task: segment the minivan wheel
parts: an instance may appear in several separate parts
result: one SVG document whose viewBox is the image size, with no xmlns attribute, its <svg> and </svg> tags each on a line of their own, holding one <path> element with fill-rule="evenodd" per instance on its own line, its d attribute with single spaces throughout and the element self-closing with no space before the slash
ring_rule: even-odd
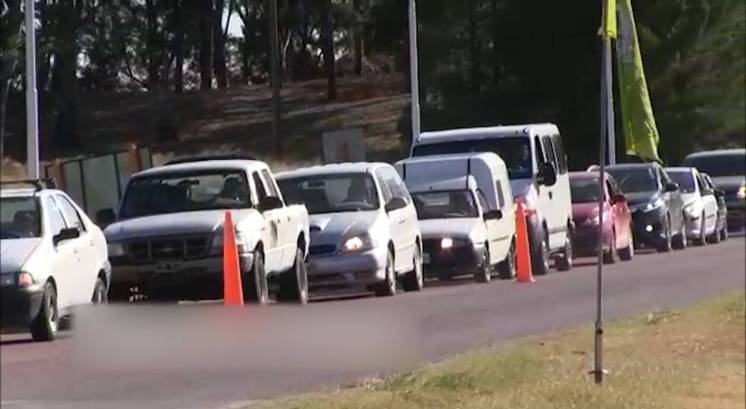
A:
<svg viewBox="0 0 746 409">
<path fill-rule="evenodd" d="M 413 259 L 413 270 L 405 275 L 403 279 L 402 285 L 405 291 L 409 292 L 412 291 L 421 291 L 424 286 L 424 276 L 420 246 L 416 243 Z"/>
<path fill-rule="evenodd" d="M 376 296 L 381 297 L 385 297 L 392 296 L 396 294 L 397 286 L 396 274 L 394 265 L 394 261 L 393 256 L 390 251 L 387 253 L 386 270 L 386 277 L 385 281 L 378 284 L 375 288 L 375 292 Z"/>
<path fill-rule="evenodd" d="M 288 271 L 282 274 L 280 278 L 280 286 L 277 295 L 277 300 L 283 302 L 294 303 L 304 305 L 308 303 L 308 284 L 306 267 L 302 251 L 297 249 L 294 263 L 292 268 Z"/>
<path fill-rule="evenodd" d="M 492 270 L 492 266 L 490 263 L 490 255 L 488 245 L 486 242 L 484 246 L 483 256 L 483 260 L 480 267 L 477 271 L 474 276 L 476 283 L 489 283 L 491 280 Z"/>
<path fill-rule="evenodd" d="M 700 227 L 700 233 L 696 239 L 694 240 L 694 244 L 697 246 L 702 246 L 706 244 L 706 221 L 704 213 L 700 216 L 702 221 Z"/>
<path fill-rule="evenodd" d="M 533 275 L 546 275 L 549 270 L 549 260 L 548 239 L 546 236 L 542 238 L 535 238 L 529 233 L 530 244 L 531 248 L 531 259 Z"/>
<path fill-rule="evenodd" d="M 265 268 L 264 265 L 263 255 L 260 251 L 256 251 L 255 254 L 252 269 L 249 274 L 245 275 L 242 281 L 244 301 L 251 304 L 264 305 L 268 303 L 268 286 Z"/>
<path fill-rule="evenodd" d="M 505 259 L 498 265 L 499 278 L 506 280 L 512 279 L 516 277 L 516 255 L 515 242 L 513 242 L 510 247 Z"/>
<path fill-rule="evenodd" d="M 41 306 L 39 311 L 33 321 L 30 328 L 33 341 L 52 341 L 56 336 L 58 328 L 59 318 L 59 313 L 57 303 L 57 294 L 53 285 L 48 281 L 44 287 Z"/>
<path fill-rule="evenodd" d="M 720 231 L 718 230 L 718 226 L 720 222 L 719 220 L 720 219 L 716 220 L 715 226 L 712 234 L 707 237 L 707 241 L 711 244 L 716 244 L 720 243 L 721 239 Z"/>
</svg>

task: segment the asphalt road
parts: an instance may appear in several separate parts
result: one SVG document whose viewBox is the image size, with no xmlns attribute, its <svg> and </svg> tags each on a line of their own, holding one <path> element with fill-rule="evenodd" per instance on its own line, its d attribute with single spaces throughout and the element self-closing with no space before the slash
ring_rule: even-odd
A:
<svg viewBox="0 0 746 409">
<path fill-rule="evenodd" d="M 237 402 L 247 402 L 350 383 L 381 373 L 405 369 L 423 361 L 434 361 L 450 354 L 520 336 L 556 330 L 591 323 L 594 319 L 596 266 L 593 259 L 579 259 L 571 272 L 552 272 L 531 284 L 497 281 L 482 286 L 463 280 L 446 284 L 434 283 L 422 293 L 399 294 L 392 298 L 360 298 L 313 303 L 304 309 L 276 307 L 248 308 L 224 316 L 222 307 L 201 305 L 160 310 L 153 307 L 138 307 L 131 310 L 97 312 L 109 325 L 87 326 L 81 322 L 72 334 L 52 343 L 30 343 L 24 338 L 3 336 L 0 348 L 0 395 L 2 408 L 223 408 Z M 745 238 L 738 237 L 724 243 L 667 254 L 639 253 L 634 261 L 604 267 L 605 316 L 609 319 L 648 311 L 683 306 L 730 290 L 745 289 Z"/>
</svg>

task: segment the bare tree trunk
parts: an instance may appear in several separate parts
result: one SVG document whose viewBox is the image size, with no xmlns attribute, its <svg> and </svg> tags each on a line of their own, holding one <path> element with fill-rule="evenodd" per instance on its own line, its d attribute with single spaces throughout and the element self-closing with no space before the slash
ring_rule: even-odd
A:
<svg viewBox="0 0 746 409">
<path fill-rule="evenodd" d="M 471 63 L 471 70 L 470 87 L 472 95 L 478 95 L 480 92 L 481 83 L 480 78 L 480 58 L 478 41 L 478 37 L 477 16 L 476 18 L 478 0 L 469 0 L 469 40 Z"/>
<path fill-rule="evenodd" d="M 218 89 L 226 89 L 228 84 L 227 77 L 227 73 L 225 49 L 225 44 L 226 40 L 223 29 L 222 21 L 222 17 L 225 6 L 225 0 L 215 0 L 215 4 L 213 26 L 213 32 L 214 46 L 213 55 L 214 71 L 217 81 Z"/>
<path fill-rule="evenodd" d="M 327 96 L 329 100 L 335 100 L 337 96 L 336 75 L 336 66 L 334 44 L 334 29 L 331 8 L 331 0 L 325 0 L 324 4 L 322 28 L 322 44 L 325 69 L 327 77 Z"/>
<path fill-rule="evenodd" d="M 206 90 L 212 88 L 212 74 L 213 54 L 212 50 L 213 40 L 213 30 L 212 25 L 213 19 L 213 0 L 200 0 L 201 7 L 201 11 L 199 19 L 200 45 L 199 52 L 200 77 L 201 81 L 200 89 Z"/>
</svg>

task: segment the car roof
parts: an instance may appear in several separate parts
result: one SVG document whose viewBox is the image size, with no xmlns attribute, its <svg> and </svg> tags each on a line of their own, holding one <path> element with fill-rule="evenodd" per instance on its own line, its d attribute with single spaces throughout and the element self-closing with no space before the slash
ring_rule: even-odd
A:
<svg viewBox="0 0 746 409">
<path fill-rule="evenodd" d="M 133 177 L 137 177 L 150 176 L 168 173 L 193 172 L 230 169 L 233 170 L 241 170 L 264 169 L 268 167 L 264 162 L 253 160 L 208 160 L 208 161 L 180 163 L 156 167 L 136 173 Z"/>
<path fill-rule="evenodd" d="M 442 142 L 458 139 L 464 140 L 477 139 L 483 139 L 489 137 L 499 138 L 504 137 L 528 136 L 532 133 L 545 134 L 553 134 L 559 132 L 557 126 L 551 123 L 543 123 L 539 124 L 531 124 L 504 126 L 466 128 L 426 132 L 421 133 L 416 141 L 419 143 L 433 143 Z"/>
<path fill-rule="evenodd" d="M 598 177 L 598 172 L 594 171 L 573 171 L 568 173 L 569 177 L 572 178 L 585 178 L 589 179 L 593 178 L 597 179 Z M 606 179 L 607 178 L 611 178 L 613 177 L 609 174 L 605 172 Z"/>
<path fill-rule="evenodd" d="M 610 170 L 619 169 L 647 169 L 656 167 L 658 165 L 655 163 L 623 163 L 625 164 L 607 165 L 605 169 L 612 169 Z"/>
<path fill-rule="evenodd" d="M 492 160 L 496 159 L 500 162 L 503 162 L 499 155 L 492 152 L 474 152 L 468 153 L 455 153 L 421 156 L 406 158 L 396 163 L 404 163 L 408 164 L 419 163 L 438 162 L 446 160 L 454 160 L 483 159 Z"/>
<path fill-rule="evenodd" d="M 670 168 L 665 168 L 666 172 L 677 173 L 692 173 L 696 171 L 696 169 L 692 167 L 668 167 Z"/>
<path fill-rule="evenodd" d="M 301 177 L 330 174 L 357 173 L 372 173 L 376 169 L 385 166 L 391 166 L 387 164 L 378 162 L 347 162 L 343 163 L 320 165 L 296 169 L 297 170 L 287 171 L 276 174 L 276 178 L 280 179 L 282 178 Z"/>
<path fill-rule="evenodd" d="M 712 157 L 716 156 L 729 155 L 746 155 L 746 148 L 736 148 L 732 149 L 722 149 L 716 150 L 695 152 L 687 155 L 686 159 L 697 158 Z"/>
</svg>

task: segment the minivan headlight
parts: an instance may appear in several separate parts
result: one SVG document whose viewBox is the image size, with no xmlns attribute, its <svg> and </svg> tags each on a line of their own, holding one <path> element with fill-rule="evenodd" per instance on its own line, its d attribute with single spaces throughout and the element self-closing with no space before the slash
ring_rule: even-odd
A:
<svg viewBox="0 0 746 409">
<path fill-rule="evenodd" d="M 373 240 L 370 235 L 360 235 L 351 237 L 345 240 L 342 246 L 342 250 L 345 252 L 359 252 L 369 250 L 373 248 L 375 244 Z"/>
</svg>

